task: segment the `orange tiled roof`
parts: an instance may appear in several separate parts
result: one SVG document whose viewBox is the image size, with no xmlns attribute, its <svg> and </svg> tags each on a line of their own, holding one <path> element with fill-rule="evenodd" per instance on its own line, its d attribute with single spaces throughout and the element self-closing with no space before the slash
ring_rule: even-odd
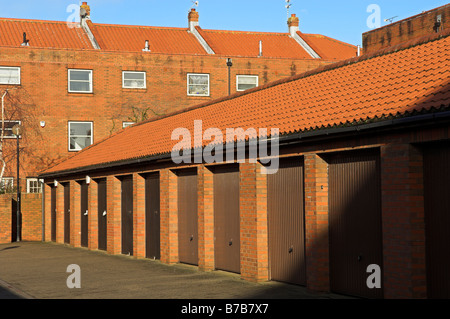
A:
<svg viewBox="0 0 450 319">
<path fill-rule="evenodd" d="M 258 57 L 259 53 L 259 42 L 262 41 L 262 49 L 264 57 L 279 58 L 304 59 L 313 59 L 288 33 L 249 32 L 238 31 L 206 30 L 196 27 L 199 32 L 214 52 L 219 55 L 234 56 Z"/>
<path fill-rule="evenodd" d="M 71 24 L 70 28 L 66 22 L 14 19 L 0 18 L 0 46 L 5 46 L 20 47 L 23 42 L 23 33 L 26 32 L 30 47 L 45 48 L 68 49 L 93 49 L 90 40 L 84 31 L 77 24 Z"/>
<path fill-rule="evenodd" d="M 298 33 L 322 59 L 329 60 L 343 60 L 351 58 L 357 56 L 357 47 L 349 44 L 326 36 L 314 34 L 303 34 L 299 31 Z"/>
<path fill-rule="evenodd" d="M 171 54 L 206 54 L 206 52 L 193 34 L 187 32 L 187 28 L 150 27 L 97 24 L 88 21 L 91 30 L 101 49 L 111 51 L 121 51 L 142 52 L 145 46 L 145 41 L 149 40 L 150 51 L 154 53 Z"/>
<path fill-rule="evenodd" d="M 449 87 L 450 77 L 449 54 L 450 36 L 449 32 L 444 36 L 434 38 L 430 41 L 405 48 L 396 47 L 391 48 L 391 52 L 383 51 L 326 66 L 315 70 L 212 102 L 169 116 L 149 121 L 126 129 L 84 150 L 46 171 L 45 174 L 104 164 L 154 156 L 169 153 L 178 141 L 171 141 L 172 131 L 177 128 L 188 128 L 193 135 L 194 120 L 203 120 L 203 130 L 210 128 L 218 128 L 224 132 L 228 128 L 279 128 L 282 135 L 354 123 L 360 121 L 374 120 L 392 116 L 404 116 L 415 111 L 429 111 L 434 108 L 450 107 L 450 92 Z"/>
</svg>

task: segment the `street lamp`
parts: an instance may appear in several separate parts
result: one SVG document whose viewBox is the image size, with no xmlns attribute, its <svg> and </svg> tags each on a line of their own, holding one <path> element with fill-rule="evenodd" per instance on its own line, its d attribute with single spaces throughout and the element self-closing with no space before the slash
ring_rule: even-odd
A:
<svg viewBox="0 0 450 319">
<path fill-rule="evenodd" d="M 20 177 L 19 172 L 20 162 L 19 155 L 20 151 L 19 146 L 19 138 L 22 134 L 22 126 L 19 124 L 15 124 L 12 129 L 12 133 L 16 136 L 17 140 L 17 234 L 16 241 L 19 242 L 21 238 L 21 227 L 20 223 L 21 219 L 21 204 L 20 183 Z"/>
</svg>

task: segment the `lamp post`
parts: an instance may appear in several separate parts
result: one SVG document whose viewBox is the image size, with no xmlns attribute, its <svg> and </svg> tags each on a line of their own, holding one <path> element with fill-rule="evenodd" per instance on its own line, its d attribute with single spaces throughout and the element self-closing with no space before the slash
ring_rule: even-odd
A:
<svg viewBox="0 0 450 319">
<path fill-rule="evenodd" d="M 17 234 L 16 241 L 19 242 L 21 238 L 21 227 L 20 223 L 21 219 L 21 203 L 20 182 L 20 175 L 19 171 L 20 163 L 19 153 L 20 155 L 19 142 L 19 138 L 22 134 L 22 126 L 19 124 L 15 125 L 14 125 L 12 129 L 12 133 L 16 136 L 17 140 Z"/>
</svg>

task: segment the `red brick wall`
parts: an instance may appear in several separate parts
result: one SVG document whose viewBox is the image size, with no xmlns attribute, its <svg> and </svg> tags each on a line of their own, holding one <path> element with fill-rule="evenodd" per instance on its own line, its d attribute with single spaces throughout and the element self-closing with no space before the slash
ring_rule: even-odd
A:
<svg viewBox="0 0 450 319">
<path fill-rule="evenodd" d="M 406 19 L 388 25 L 363 34 L 363 45 L 364 53 L 370 53 L 414 39 L 435 33 L 440 30 L 446 29 L 450 27 L 450 4 L 446 5 Z M 436 21 L 438 15 L 441 15 L 442 23 L 440 27 L 436 30 Z"/>
<path fill-rule="evenodd" d="M 22 194 L 22 204 L 21 208 L 22 218 L 22 241 L 42 241 L 42 194 Z"/>
<path fill-rule="evenodd" d="M 12 212 L 12 196 L 8 194 L 0 196 L 0 243 L 11 243 Z"/>
</svg>

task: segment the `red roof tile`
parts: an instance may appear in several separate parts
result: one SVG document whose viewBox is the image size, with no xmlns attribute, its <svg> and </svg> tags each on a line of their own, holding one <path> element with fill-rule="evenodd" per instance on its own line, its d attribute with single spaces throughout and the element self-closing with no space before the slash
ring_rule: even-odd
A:
<svg viewBox="0 0 450 319">
<path fill-rule="evenodd" d="M 449 107 L 450 103 L 449 83 L 450 79 L 450 54 L 448 49 L 450 42 L 449 32 L 443 37 L 407 48 L 393 47 L 391 52 L 384 51 L 340 62 L 240 93 L 169 116 L 149 121 L 126 129 L 82 151 L 45 172 L 50 173 L 97 165 L 170 153 L 177 141 L 171 141 L 172 131 L 177 128 L 186 128 L 193 132 L 194 120 L 203 120 L 203 131 L 207 128 L 218 128 L 224 132 L 228 128 L 279 128 L 281 135 L 311 130 L 392 116 L 405 115 L 414 111 L 428 110 L 432 108 Z"/>
<path fill-rule="evenodd" d="M 147 27 L 143 26 L 127 26 L 117 25 L 95 24 L 90 21 L 89 26 L 94 36 L 102 50 L 117 51 L 142 52 L 145 46 L 145 41 L 148 40 L 151 52 L 155 53 L 170 54 L 207 54 L 193 34 L 189 33 L 186 28 Z"/>
<path fill-rule="evenodd" d="M 86 34 L 78 24 L 68 24 L 64 22 L 33 20 L 27 20 L 0 18 L 0 46 L 5 46 L 20 47 L 23 42 L 23 33 L 26 32 L 30 47 L 39 48 L 74 49 L 93 49 L 90 41 Z"/>
<path fill-rule="evenodd" d="M 336 40 L 326 36 L 314 34 L 303 34 L 299 31 L 298 33 L 322 59 L 329 60 L 342 60 L 351 58 L 357 56 L 357 46 L 351 45 L 338 40 Z"/>
</svg>

